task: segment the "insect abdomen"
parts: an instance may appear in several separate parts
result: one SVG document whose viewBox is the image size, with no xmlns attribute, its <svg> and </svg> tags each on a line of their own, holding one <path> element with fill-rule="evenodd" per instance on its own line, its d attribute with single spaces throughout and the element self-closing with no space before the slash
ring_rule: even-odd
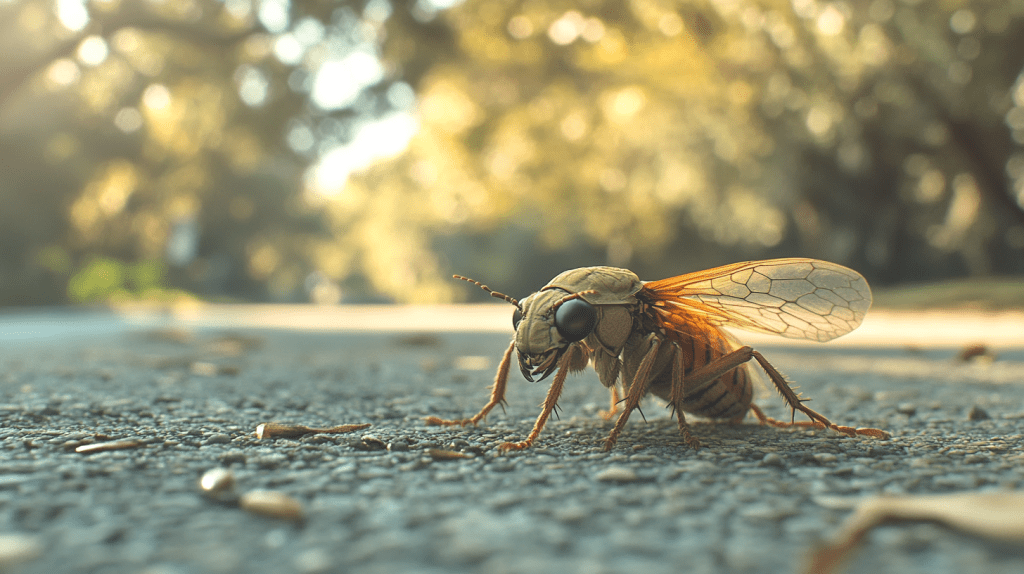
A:
<svg viewBox="0 0 1024 574">
<path fill-rule="evenodd" d="M 730 419 L 744 416 L 749 409 L 753 395 L 753 378 L 748 370 L 749 364 L 743 364 L 712 382 L 695 389 L 684 387 L 686 394 L 682 408 L 686 412 L 705 417 L 719 419 Z M 734 346 L 724 334 L 714 327 L 705 327 L 690 333 L 677 333 L 679 339 L 678 343 L 684 354 L 685 374 L 687 375 L 733 350 Z"/>
</svg>

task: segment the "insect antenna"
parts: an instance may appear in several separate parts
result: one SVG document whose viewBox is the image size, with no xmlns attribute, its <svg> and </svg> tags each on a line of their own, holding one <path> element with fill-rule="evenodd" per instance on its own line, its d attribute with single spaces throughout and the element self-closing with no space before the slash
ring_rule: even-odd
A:
<svg viewBox="0 0 1024 574">
<path fill-rule="evenodd" d="M 501 299 L 512 304 L 521 310 L 521 306 L 518 300 L 510 296 L 494 291 L 487 286 L 478 281 L 474 280 L 470 278 L 458 275 L 453 275 L 453 278 L 466 281 L 475 284 L 487 292 L 493 297 Z"/>
</svg>

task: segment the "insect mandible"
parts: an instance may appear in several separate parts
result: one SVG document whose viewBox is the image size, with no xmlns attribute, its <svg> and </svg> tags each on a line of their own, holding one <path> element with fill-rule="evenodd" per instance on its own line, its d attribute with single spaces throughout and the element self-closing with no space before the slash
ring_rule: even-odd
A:
<svg viewBox="0 0 1024 574">
<path fill-rule="evenodd" d="M 657 281 L 643 282 L 630 270 L 608 267 L 587 267 L 562 272 L 541 289 L 521 301 L 494 291 L 477 281 L 455 275 L 516 306 L 513 317 L 515 336 L 501 360 L 487 404 L 474 417 L 461 419 L 427 418 L 429 424 L 454 426 L 479 423 L 495 406 L 503 403 L 514 352 L 523 376 L 530 381 L 556 373 L 532 430 L 524 441 L 501 443 L 498 451 L 521 450 L 532 446 L 557 403 L 567 375 L 593 364 L 603 385 L 611 390 L 611 408 L 601 414 L 610 420 L 623 402 L 622 409 L 603 447 L 608 451 L 614 446 L 629 417 L 648 393 L 667 401 L 676 416 L 684 443 L 696 449 L 701 445 L 686 421 L 685 413 L 738 422 L 751 410 L 762 425 L 824 427 L 850 436 L 889 437 L 882 429 L 839 426 L 810 408 L 779 371 L 757 351 L 739 343 L 721 328 L 725 326 L 786 337 L 824 342 L 850 332 L 860 324 L 871 303 L 871 291 L 865 279 L 855 271 L 833 263 L 805 258 L 789 258 L 738 263 Z M 760 365 L 793 413 L 790 423 L 768 417 L 752 402 L 755 374 L 750 359 Z M 797 410 L 811 420 L 794 421 Z"/>
</svg>

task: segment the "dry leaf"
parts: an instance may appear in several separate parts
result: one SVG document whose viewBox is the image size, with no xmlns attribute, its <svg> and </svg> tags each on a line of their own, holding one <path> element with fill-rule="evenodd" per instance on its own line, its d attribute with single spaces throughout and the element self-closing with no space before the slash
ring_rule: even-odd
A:
<svg viewBox="0 0 1024 574">
<path fill-rule="evenodd" d="M 141 441 L 133 439 L 122 440 L 107 442 L 96 443 L 78 446 L 74 451 L 81 454 L 91 454 L 101 452 L 139 448 L 145 445 Z"/>
<path fill-rule="evenodd" d="M 362 424 L 352 424 L 342 425 L 326 428 L 315 428 L 302 425 L 290 425 L 282 423 L 270 422 L 257 425 L 255 433 L 258 439 L 283 438 L 295 438 L 310 434 L 341 434 L 351 432 L 368 428 L 373 425 L 368 423 Z"/>
<path fill-rule="evenodd" d="M 812 555 L 804 571 L 809 574 L 830 574 L 835 573 L 867 533 L 876 526 L 895 522 L 914 521 L 926 521 L 937 522 L 966 533 L 1001 542 L 1024 543 L 1024 493 L 1010 492 L 990 493 L 962 493 L 946 495 L 872 497 L 862 501 L 832 541 Z"/>
</svg>

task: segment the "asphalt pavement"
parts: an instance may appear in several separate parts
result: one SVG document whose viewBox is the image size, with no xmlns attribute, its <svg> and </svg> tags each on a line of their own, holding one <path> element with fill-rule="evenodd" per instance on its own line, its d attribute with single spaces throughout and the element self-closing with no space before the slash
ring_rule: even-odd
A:
<svg viewBox="0 0 1024 574">
<path fill-rule="evenodd" d="M 470 330 L 472 312 L 450 308 L 397 313 L 394 323 L 364 312 L 348 327 L 264 319 L 258 307 L 170 316 L 52 311 L 0 317 L 0 572 L 33 573 L 75 572 L 163 574 L 256 572 L 437 573 L 799 572 L 810 552 L 837 531 L 858 501 L 875 494 L 925 494 L 1024 489 L 1024 349 L 1014 341 L 986 342 L 984 324 L 969 338 L 955 336 L 969 327 L 950 320 L 951 338 L 921 342 L 921 338 L 852 345 L 801 345 L 757 340 L 757 347 L 837 424 L 884 428 L 892 439 L 847 438 L 832 432 L 761 427 L 751 418 L 739 425 L 691 421 L 704 449 L 685 448 L 664 404 L 646 399 L 610 454 L 600 448 L 612 425 L 597 415 L 609 398 L 592 371 L 568 378 L 558 419 L 551 421 L 532 450 L 501 456 L 494 448 L 503 441 L 525 438 L 550 382 L 528 383 L 513 369 L 505 410 L 497 409 L 477 428 L 427 427 L 425 416 L 467 417 L 481 408 L 512 327 Z M 871 532 L 845 572 L 1024 572 L 1024 547 L 987 541 L 928 523 L 887 525 Z M 351 423 L 372 426 L 344 434 L 314 433 L 292 438 L 257 438 L 258 425 L 273 422 L 323 429 Z M 757 401 L 771 417 L 788 418 L 780 398 L 763 388 Z M 227 470 L 212 492 L 203 492 L 199 478 L 214 468 Z"/>
</svg>

